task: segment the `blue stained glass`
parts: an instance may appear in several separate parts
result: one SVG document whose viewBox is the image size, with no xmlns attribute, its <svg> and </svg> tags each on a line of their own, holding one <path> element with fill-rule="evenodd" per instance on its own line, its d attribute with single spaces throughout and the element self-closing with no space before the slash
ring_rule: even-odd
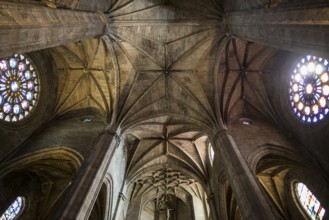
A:
<svg viewBox="0 0 329 220">
<path fill-rule="evenodd" d="M 25 69 L 25 64 L 22 62 L 20 62 L 18 68 L 20 71 L 24 71 Z"/>
<path fill-rule="evenodd" d="M 15 114 L 19 114 L 20 112 L 20 107 L 17 103 L 15 106 L 14 104 L 13 110 Z"/>
<path fill-rule="evenodd" d="M 25 73 L 25 77 L 28 81 L 31 77 L 30 71 L 26 71 Z"/>
<path fill-rule="evenodd" d="M 0 84 L 0 91 L 2 91 L 6 90 L 6 85 L 4 84 Z"/>
<path fill-rule="evenodd" d="M 3 110 L 5 113 L 9 113 L 11 110 L 11 105 L 9 103 L 5 103 L 3 109 Z"/>
<path fill-rule="evenodd" d="M 11 58 L 9 61 L 10 67 L 14 69 L 15 68 L 17 64 L 17 60 L 15 58 Z"/>
<path fill-rule="evenodd" d="M 19 85 L 17 81 L 12 81 L 10 86 L 12 91 L 15 92 L 17 92 L 19 88 Z"/>
<path fill-rule="evenodd" d="M 296 116 L 300 120 L 304 123 L 312 123 L 317 122 L 324 118 L 323 112 L 327 112 L 329 105 L 329 101 L 327 101 L 329 98 L 329 74 L 326 70 L 329 68 L 329 64 L 327 60 L 322 58 L 318 58 L 314 56 L 308 56 L 300 60 L 296 67 L 291 76 L 289 92 L 289 101 L 292 108 Z"/>
<path fill-rule="evenodd" d="M 28 89 L 31 90 L 33 90 L 34 86 L 33 82 L 31 81 L 29 81 L 27 85 L 28 85 Z"/>
<path fill-rule="evenodd" d="M 325 213 L 325 210 L 312 192 L 302 183 L 297 183 L 296 186 L 296 193 L 300 203 L 303 207 L 307 214 L 314 220 L 322 220 Z"/>
<path fill-rule="evenodd" d="M 24 89 L 27 89 L 27 83 L 23 82 L 25 83 L 22 83 L 22 87 L 24 90 L 22 92 L 27 90 Z"/>
<path fill-rule="evenodd" d="M 8 68 L 7 63 L 5 60 L 1 60 L 0 65 L 0 70 L 3 71 L 7 71 Z"/>
<path fill-rule="evenodd" d="M 25 110 L 28 109 L 29 104 L 28 101 L 24 100 L 23 102 L 22 100 L 21 106 L 22 104 L 22 108 Z"/>
<path fill-rule="evenodd" d="M 33 96 L 31 92 L 27 92 L 26 97 L 30 102 L 33 98 Z"/>
<path fill-rule="evenodd" d="M 21 197 L 17 197 L 7 209 L 4 213 L 0 218 L 0 220 L 12 220 L 20 214 L 23 208 L 23 198 Z"/>
<path fill-rule="evenodd" d="M 0 60 L 0 94 L 1 98 L 0 103 L 0 120 L 4 120 L 8 122 L 15 122 L 23 119 L 29 115 L 34 108 L 37 103 L 39 95 L 39 81 L 37 72 L 28 58 L 22 55 L 17 54 L 12 57 L 4 58 Z M 9 69 L 7 65 L 11 66 Z"/>
</svg>

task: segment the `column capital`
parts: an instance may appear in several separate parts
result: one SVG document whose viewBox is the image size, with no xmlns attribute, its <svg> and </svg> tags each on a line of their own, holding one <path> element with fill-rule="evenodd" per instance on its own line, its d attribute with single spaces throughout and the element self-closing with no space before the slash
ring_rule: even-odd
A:
<svg viewBox="0 0 329 220">
<path fill-rule="evenodd" d="M 126 200 L 126 196 L 121 192 L 119 194 L 119 198 L 121 198 L 121 200 L 125 201 Z"/>
<path fill-rule="evenodd" d="M 115 133 L 117 132 L 109 129 L 105 129 L 99 134 L 101 135 L 108 134 L 106 135 L 116 136 L 117 134 Z"/>
<path fill-rule="evenodd" d="M 214 201 L 214 194 L 215 193 L 211 192 L 207 199 L 207 201 L 208 203 L 212 201 L 213 199 Z"/>
<path fill-rule="evenodd" d="M 116 148 L 118 148 L 121 141 L 121 139 L 119 135 L 118 135 L 116 131 L 110 129 L 106 129 L 102 131 L 99 136 L 108 135 L 108 136 L 112 136 L 114 137 L 116 142 L 115 147 Z"/>
<path fill-rule="evenodd" d="M 216 131 L 213 137 L 214 141 L 218 139 L 219 137 L 226 136 L 230 135 L 230 130 L 226 128 L 222 128 L 222 129 Z"/>
</svg>

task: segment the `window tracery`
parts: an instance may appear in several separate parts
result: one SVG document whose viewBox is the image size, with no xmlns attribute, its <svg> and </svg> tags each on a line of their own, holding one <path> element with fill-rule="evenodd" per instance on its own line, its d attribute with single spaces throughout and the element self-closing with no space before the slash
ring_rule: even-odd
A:
<svg viewBox="0 0 329 220">
<path fill-rule="evenodd" d="M 0 220 L 12 220 L 16 218 L 21 212 L 23 208 L 23 198 L 21 197 L 17 197 L 8 208 L 0 218 Z"/>
<path fill-rule="evenodd" d="M 307 56 L 299 62 L 294 70 L 290 80 L 289 97 L 291 106 L 295 114 L 302 122 L 307 123 L 314 123 L 319 121 L 323 119 L 325 115 L 327 115 L 329 111 L 328 107 L 329 99 L 329 75 L 328 71 L 329 69 L 328 60 L 314 56 Z"/>
<path fill-rule="evenodd" d="M 31 62 L 25 55 L 15 54 L 14 56 L 6 58 L 0 59 L 0 120 L 3 120 L 7 122 L 16 122 L 26 118 L 30 116 L 36 105 L 39 97 L 40 84 L 37 72 L 34 66 Z"/>
<path fill-rule="evenodd" d="M 300 203 L 309 216 L 314 220 L 322 220 L 325 213 L 325 210 L 317 199 L 314 195 L 304 184 L 299 182 L 300 183 L 296 183 L 295 190 Z"/>
</svg>

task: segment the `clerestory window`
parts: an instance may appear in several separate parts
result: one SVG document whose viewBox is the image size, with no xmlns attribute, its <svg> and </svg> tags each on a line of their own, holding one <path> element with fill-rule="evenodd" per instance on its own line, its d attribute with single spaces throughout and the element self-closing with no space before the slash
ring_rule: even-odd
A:
<svg viewBox="0 0 329 220">
<path fill-rule="evenodd" d="M 295 188 L 296 193 L 297 197 L 299 200 L 299 202 L 307 214 L 314 220 L 322 220 L 325 213 L 325 210 L 315 196 L 304 184 L 299 182 L 300 183 L 296 183 Z"/>
<path fill-rule="evenodd" d="M 17 197 L 8 208 L 0 218 L 0 220 L 12 220 L 16 218 L 21 212 L 23 209 L 23 197 Z"/>
</svg>

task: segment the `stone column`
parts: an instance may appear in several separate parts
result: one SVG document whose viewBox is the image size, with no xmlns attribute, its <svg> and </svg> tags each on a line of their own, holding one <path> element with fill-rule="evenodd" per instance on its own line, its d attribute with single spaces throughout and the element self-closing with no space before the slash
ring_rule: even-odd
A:
<svg viewBox="0 0 329 220">
<path fill-rule="evenodd" d="M 192 200 L 191 204 L 193 213 L 194 211 L 194 216 L 196 220 L 205 220 L 207 219 L 205 207 L 203 202 L 200 198 L 196 196 L 192 196 Z"/>
<path fill-rule="evenodd" d="M 287 8 L 265 9 L 242 12 L 237 12 L 227 13 L 224 20 L 224 25 L 228 35 L 271 46 L 280 49 L 287 50 L 304 54 L 312 54 L 322 56 L 328 55 L 329 41 L 329 7 L 322 7 L 318 8 Z"/>
<path fill-rule="evenodd" d="M 209 208 L 210 219 L 213 220 L 215 220 L 220 219 L 218 214 L 217 211 L 219 208 L 220 207 L 216 205 L 216 201 L 214 199 L 214 194 L 212 193 L 208 196 L 207 201 Z"/>
<path fill-rule="evenodd" d="M 80 219 L 78 220 L 88 219 L 90 213 L 96 200 L 113 155 L 120 142 L 120 138 L 113 132 L 107 130 L 102 133 L 89 156 L 85 159 L 69 189 L 65 193 L 64 197 L 56 209 L 58 211 L 50 218 L 55 220 L 64 219 Z"/>
<path fill-rule="evenodd" d="M 256 178 L 251 171 L 233 139 L 232 136 L 227 133 L 227 130 L 223 130 L 216 134 L 214 142 L 218 152 L 220 153 L 225 165 L 230 185 L 235 194 L 243 219 L 254 220 L 272 220 L 277 219 L 275 213 L 274 209 L 271 207 L 270 203 L 264 195 L 260 185 L 257 183 Z"/>
<path fill-rule="evenodd" d="M 116 208 L 113 216 L 113 220 L 118 220 L 122 219 L 122 215 L 121 217 L 120 214 L 121 216 L 122 206 L 126 199 L 125 195 L 121 192 L 119 194 L 119 198 L 118 198 L 116 207 L 114 208 Z M 136 218 L 136 216 L 133 217 Z"/>
<path fill-rule="evenodd" d="M 97 36 L 103 35 L 107 26 L 107 20 L 102 13 L 96 13 L 50 8 L 42 4 L 33 4 L 13 2 L 1 2 L 0 7 L 0 57 L 11 55 L 17 53 L 23 53 L 48 48 Z"/>
</svg>

